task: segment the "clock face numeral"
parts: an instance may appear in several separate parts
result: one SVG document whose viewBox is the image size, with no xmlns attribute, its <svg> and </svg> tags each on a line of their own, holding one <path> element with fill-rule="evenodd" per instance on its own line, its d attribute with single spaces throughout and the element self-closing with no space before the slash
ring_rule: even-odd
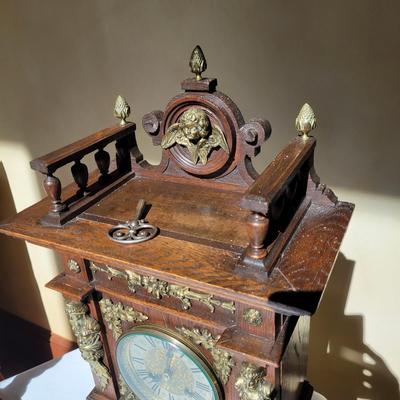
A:
<svg viewBox="0 0 400 400">
<path fill-rule="evenodd" d="M 195 392 L 191 394 L 193 399 L 196 400 L 206 400 L 205 398 L 198 393 L 196 392 Z"/>
<path fill-rule="evenodd" d="M 150 372 L 144 369 L 138 369 L 136 370 L 139 376 L 144 379 L 152 379 Z"/>
<path fill-rule="evenodd" d="M 140 365 L 144 365 L 144 362 L 143 358 L 138 357 L 134 357 L 132 358 L 135 363 Z"/>
<path fill-rule="evenodd" d="M 146 352 L 147 350 L 147 349 L 141 346 L 136 343 L 135 342 L 135 346 L 142 350 L 142 351 Z"/>
<path fill-rule="evenodd" d="M 158 396 L 160 393 L 161 387 L 159 383 L 153 383 L 151 388 L 153 392 L 155 392 Z"/>
<path fill-rule="evenodd" d="M 156 348 L 156 345 L 154 339 L 150 336 L 144 336 L 144 337 L 146 341 L 150 346 L 154 348 L 155 346 Z"/>
<path fill-rule="evenodd" d="M 171 347 L 169 345 L 166 341 L 162 341 L 161 343 L 163 348 L 166 350 L 167 350 Z"/>
<path fill-rule="evenodd" d="M 176 337 L 170 337 L 164 332 L 158 332 L 156 328 L 152 328 L 138 327 L 121 337 L 117 344 L 116 356 L 120 373 L 134 394 L 142 400 L 221 400 L 222 397 L 211 369 L 200 356 L 184 344 L 179 342 Z"/>
<path fill-rule="evenodd" d="M 204 391 L 209 392 L 210 390 L 210 386 L 201 382 L 196 381 L 196 385 L 195 383 L 196 388 L 200 389 Z"/>
</svg>

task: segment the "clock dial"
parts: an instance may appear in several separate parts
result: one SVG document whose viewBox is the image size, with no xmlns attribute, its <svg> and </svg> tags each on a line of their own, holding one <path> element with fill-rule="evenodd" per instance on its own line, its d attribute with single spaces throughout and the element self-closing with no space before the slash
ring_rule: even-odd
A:
<svg viewBox="0 0 400 400">
<path fill-rule="evenodd" d="M 172 331 L 164 328 L 148 325 L 140 325 L 121 337 L 117 343 L 116 356 L 120 372 L 126 383 L 137 397 L 141 400 L 219 400 L 223 398 L 218 382 L 208 362 L 192 344 Z"/>
</svg>

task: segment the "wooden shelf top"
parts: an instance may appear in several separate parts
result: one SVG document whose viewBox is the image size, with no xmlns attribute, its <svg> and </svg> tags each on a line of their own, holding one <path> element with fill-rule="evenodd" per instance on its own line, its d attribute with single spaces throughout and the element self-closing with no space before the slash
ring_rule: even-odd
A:
<svg viewBox="0 0 400 400">
<path fill-rule="evenodd" d="M 0 226 L 0 233 L 27 240 L 32 243 L 77 255 L 95 261 L 129 269 L 174 283 L 200 290 L 207 290 L 226 299 L 237 300 L 243 299 L 255 306 L 269 308 L 288 314 L 300 315 L 314 313 L 328 279 L 353 210 L 353 204 L 342 202 L 331 203 L 318 189 L 310 187 L 307 195 L 311 204 L 275 266 L 269 278 L 237 274 L 237 267 L 241 252 L 247 243 L 243 225 L 246 213 L 238 207 L 242 193 L 202 188 L 193 185 L 163 182 L 141 178 L 134 178 L 125 185 L 94 205 L 83 214 L 61 228 L 47 227 L 39 224 L 40 218 L 48 211 L 49 199 L 45 199 L 4 222 Z M 128 246 L 112 242 L 107 237 L 108 229 L 116 222 L 132 219 L 137 198 L 143 197 L 152 204 L 147 220 L 161 228 L 160 234 L 150 241 Z"/>
</svg>

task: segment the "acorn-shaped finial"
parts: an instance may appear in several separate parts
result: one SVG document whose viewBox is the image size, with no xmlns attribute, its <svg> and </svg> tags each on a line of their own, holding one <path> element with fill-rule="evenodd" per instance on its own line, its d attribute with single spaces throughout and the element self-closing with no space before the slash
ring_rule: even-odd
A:
<svg viewBox="0 0 400 400">
<path fill-rule="evenodd" d="M 121 121 L 120 120 L 120 125 L 122 126 L 126 125 L 127 121 L 125 120 L 129 117 L 130 113 L 130 107 L 126 100 L 120 95 L 118 95 L 118 96 L 115 103 L 114 112 L 115 117 L 119 118 Z"/>
<path fill-rule="evenodd" d="M 201 74 L 207 69 L 207 63 L 203 52 L 200 46 L 197 45 L 192 52 L 189 64 L 191 69 L 191 72 L 195 74 L 197 79 L 195 80 L 200 81 L 202 78 Z"/>
<path fill-rule="evenodd" d="M 310 131 L 314 129 L 317 121 L 313 110 L 309 104 L 305 103 L 302 107 L 295 121 L 296 128 L 300 135 L 307 138 Z"/>
</svg>

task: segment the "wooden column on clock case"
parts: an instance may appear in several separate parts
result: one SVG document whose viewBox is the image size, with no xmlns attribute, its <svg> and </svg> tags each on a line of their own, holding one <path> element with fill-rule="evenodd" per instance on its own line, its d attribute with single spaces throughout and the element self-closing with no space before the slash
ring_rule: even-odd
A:
<svg viewBox="0 0 400 400">
<path fill-rule="evenodd" d="M 111 357 L 110 348 L 105 337 L 105 331 L 98 301 L 98 294 L 90 283 L 91 279 L 91 273 L 87 262 L 75 254 L 60 253 L 64 272 L 49 282 L 46 286 L 63 294 L 65 302 L 65 309 L 83 357 L 90 364 L 92 371 L 94 380 L 96 385 L 91 394 L 88 395 L 88 399 L 101 399 L 117 398 L 117 383 L 115 379 L 115 373 Z M 85 339 L 85 335 L 90 343 L 97 343 L 92 348 L 86 343 L 82 343 Z M 85 352 L 90 354 L 86 356 Z"/>
<path fill-rule="evenodd" d="M 120 95 L 117 99 L 114 113 L 122 122 L 30 162 L 33 169 L 45 175 L 45 188 L 49 197 L 1 223 L 0 232 L 57 250 L 62 256 L 64 271 L 48 283 L 49 287 L 62 293 L 66 300 L 66 311 L 84 359 L 91 365 L 96 384 L 88 399 L 105 400 L 131 400 L 135 397 L 120 376 L 115 355 L 116 343 L 120 335 L 141 324 L 150 324 L 170 329 L 194 343 L 210 363 L 222 387 L 226 400 L 295 400 L 311 398 L 312 390 L 305 377 L 310 316 L 316 311 L 327 282 L 353 210 L 353 204 L 339 201 L 330 189 L 321 184 L 314 168 L 315 138 L 309 135 L 316 125 L 315 113 L 307 103 L 303 106 L 296 120 L 297 134 L 259 175 L 253 167 L 251 160 L 271 134 L 271 127 L 267 120 L 255 119 L 245 122 L 240 110 L 230 98 L 217 90 L 217 79 L 200 77 L 206 65 L 202 49 L 196 48 L 192 55 L 190 65 L 196 77 L 182 81 L 182 92 L 171 99 L 163 111 L 153 111 L 143 116 L 142 125 L 155 146 L 162 146 L 162 158 L 158 166 L 150 165 L 143 157 L 136 143 L 136 124 L 127 121 L 131 108 Z M 158 235 L 149 241 L 127 245 L 110 240 L 107 234 L 112 226 L 133 219 L 136 205 L 143 198 L 148 206 L 144 218 L 159 229 Z M 70 165 L 74 183 L 63 188 L 55 172 L 64 165 Z M 81 159 L 93 155 L 98 169 L 89 173 Z M 104 149 L 111 144 L 116 148 L 113 157 Z"/>
</svg>

